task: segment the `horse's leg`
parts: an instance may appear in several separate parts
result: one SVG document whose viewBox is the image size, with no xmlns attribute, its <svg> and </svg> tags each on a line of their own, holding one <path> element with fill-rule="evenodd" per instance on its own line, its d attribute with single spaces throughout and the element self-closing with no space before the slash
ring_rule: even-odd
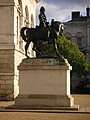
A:
<svg viewBox="0 0 90 120">
<path fill-rule="evenodd" d="M 36 46 L 37 42 L 34 42 L 34 44 L 32 50 L 39 54 L 41 57 L 42 55 L 37 49 L 36 51 Z"/>
<path fill-rule="evenodd" d="M 25 47 L 25 54 L 28 59 L 29 57 L 27 54 L 27 50 L 31 41 L 28 39 L 26 44 Z"/>
<path fill-rule="evenodd" d="M 58 49 L 57 42 L 56 44 L 56 39 L 54 39 L 53 42 L 54 47 L 56 54 L 57 55 L 59 59 L 64 59 L 64 58 L 60 53 Z"/>
</svg>

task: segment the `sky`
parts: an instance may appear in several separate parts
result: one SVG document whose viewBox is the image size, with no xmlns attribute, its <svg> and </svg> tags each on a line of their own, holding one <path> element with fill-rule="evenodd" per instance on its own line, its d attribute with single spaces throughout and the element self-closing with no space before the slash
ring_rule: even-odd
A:
<svg viewBox="0 0 90 120">
<path fill-rule="evenodd" d="M 45 13 L 47 17 L 47 21 L 51 22 L 51 19 L 53 19 L 57 20 L 61 22 L 66 22 L 70 20 L 71 20 L 71 12 L 76 11 L 80 11 L 80 15 L 81 15 L 85 16 L 86 14 L 86 7 L 89 6 L 90 8 L 90 0 L 40 0 L 40 1 L 37 5 L 37 13 L 36 15 L 37 23 L 39 22 L 38 18 L 39 12 L 41 6 L 44 6 L 46 11 L 45 12 Z"/>
</svg>

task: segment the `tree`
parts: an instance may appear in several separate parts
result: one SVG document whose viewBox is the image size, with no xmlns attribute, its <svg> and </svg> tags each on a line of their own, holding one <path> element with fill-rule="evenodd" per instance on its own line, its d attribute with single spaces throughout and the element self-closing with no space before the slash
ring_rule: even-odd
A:
<svg viewBox="0 0 90 120">
<path fill-rule="evenodd" d="M 72 73 L 76 73 L 78 76 L 79 77 L 84 77 L 85 77 L 85 79 L 88 74 L 90 70 L 90 64 L 87 60 L 85 56 L 79 49 L 75 42 L 71 41 L 72 40 L 68 40 L 64 37 L 60 37 L 60 35 L 57 40 L 57 44 L 59 49 L 59 51 L 64 57 L 64 58 L 68 60 L 70 64 L 73 68 Z M 46 46 L 45 44 L 43 48 L 42 46 L 42 53 L 45 55 L 47 55 L 51 57 L 51 56 L 55 56 L 55 51 L 53 46 L 51 43 L 50 45 L 46 44 Z"/>
</svg>

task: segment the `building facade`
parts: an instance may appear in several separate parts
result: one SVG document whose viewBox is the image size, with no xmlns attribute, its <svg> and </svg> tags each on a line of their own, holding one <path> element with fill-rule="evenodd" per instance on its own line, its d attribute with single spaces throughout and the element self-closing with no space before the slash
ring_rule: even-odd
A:
<svg viewBox="0 0 90 120">
<path fill-rule="evenodd" d="M 90 9 L 88 6 L 86 9 L 86 15 L 84 16 L 80 15 L 80 11 L 78 11 L 72 12 L 72 19 L 69 21 L 63 24 L 67 25 L 66 26 L 66 28 L 64 32 L 64 37 L 65 35 L 67 39 L 75 42 L 78 46 L 80 50 L 81 51 L 83 52 L 88 60 L 89 62 L 90 60 Z M 72 80 L 72 85 L 71 83 L 72 89 L 72 91 L 75 92 L 76 86 L 78 86 L 81 80 L 82 81 L 84 80 L 80 78 L 79 78 L 75 75 L 73 75 Z M 90 89 L 90 76 L 88 76 L 89 80 L 89 86 L 88 86 Z"/>
<path fill-rule="evenodd" d="M 0 100 L 12 100 L 18 95 L 19 91 L 19 85 L 18 87 L 19 81 L 19 72 L 17 69 L 17 67 L 20 63 L 23 58 L 25 58 L 24 51 L 24 47 L 25 43 L 22 40 L 20 36 L 20 29 L 24 26 L 30 27 L 34 27 L 35 26 L 35 22 L 36 18 L 35 19 L 36 9 L 36 4 L 40 1 L 38 0 L 0 0 L 0 36 Z M 29 49 L 28 52 L 31 56 L 32 54 L 30 50 Z"/>
<path fill-rule="evenodd" d="M 80 15 L 80 11 L 78 11 L 72 12 L 72 20 L 69 21 L 65 23 L 66 27 L 65 32 L 64 30 L 64 35 L 65 35 L 67 39 L 74 41 L 78 46 L 81 51 L 85 54 L 89 61 L 90 59 L 90 9 L 88 6 L 86 9 L 86 16 L 84 16 Z"/>
</svg>

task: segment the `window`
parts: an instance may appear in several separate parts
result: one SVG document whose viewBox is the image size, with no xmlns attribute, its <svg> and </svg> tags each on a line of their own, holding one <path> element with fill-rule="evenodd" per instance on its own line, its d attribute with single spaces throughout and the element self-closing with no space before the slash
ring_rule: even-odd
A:
<svg viewBox="0 0 90 120">
<path fill-rule="evenodd" d="M 20 31 L 23 24 L 23 18 L 22 13 L 23 15 L 22 8 L 22 1 L 20 0 L 18 0 L 17 11 L 17 43 L 15 44 L 19 45 L 17 46 L 23 50 L 23 42 L 20 36 Z"/>
<path fill-rule="evenodd" d="M 34 21 L 33 14 L 31 14 L 31 27 L 34 27 Z"/>
<path fill-rule="evenodd" d="M 82 47 L 83 41 L 83 33 L 79 32 L 76 34 L 76 38 L 77 40 L 76 41 L 78 46 L 81 47 Z"/>
<path fill-rule="evenodd" d="M 25 26 L 28 27 L 29 27 L 29 13 L 27 5 L 25 8 L 25 15 L 26 13 L 25 20 Z"/>
<path fill-rule="evenodd" d="M 83 38 L 79 37 L 77 39 L 77 44 L 80 48 L 82 45 L 82 39 Z"/>
<path fill-rule="evenodd" d="M 71 32 L 70 34 L 69 32 L 65 34 L 66 38 L 69 40 L 73 39 L 72 38 Z"/>
<path fill-rule="evenodd" d="M 18 15 L 17 17 L 17 43 L 16 43 L 18 46 L 18 35 L 19 37 L 18 32 L 19 34 L 18 30 L 19 26 L 18 28 Z"/>
</svg>

